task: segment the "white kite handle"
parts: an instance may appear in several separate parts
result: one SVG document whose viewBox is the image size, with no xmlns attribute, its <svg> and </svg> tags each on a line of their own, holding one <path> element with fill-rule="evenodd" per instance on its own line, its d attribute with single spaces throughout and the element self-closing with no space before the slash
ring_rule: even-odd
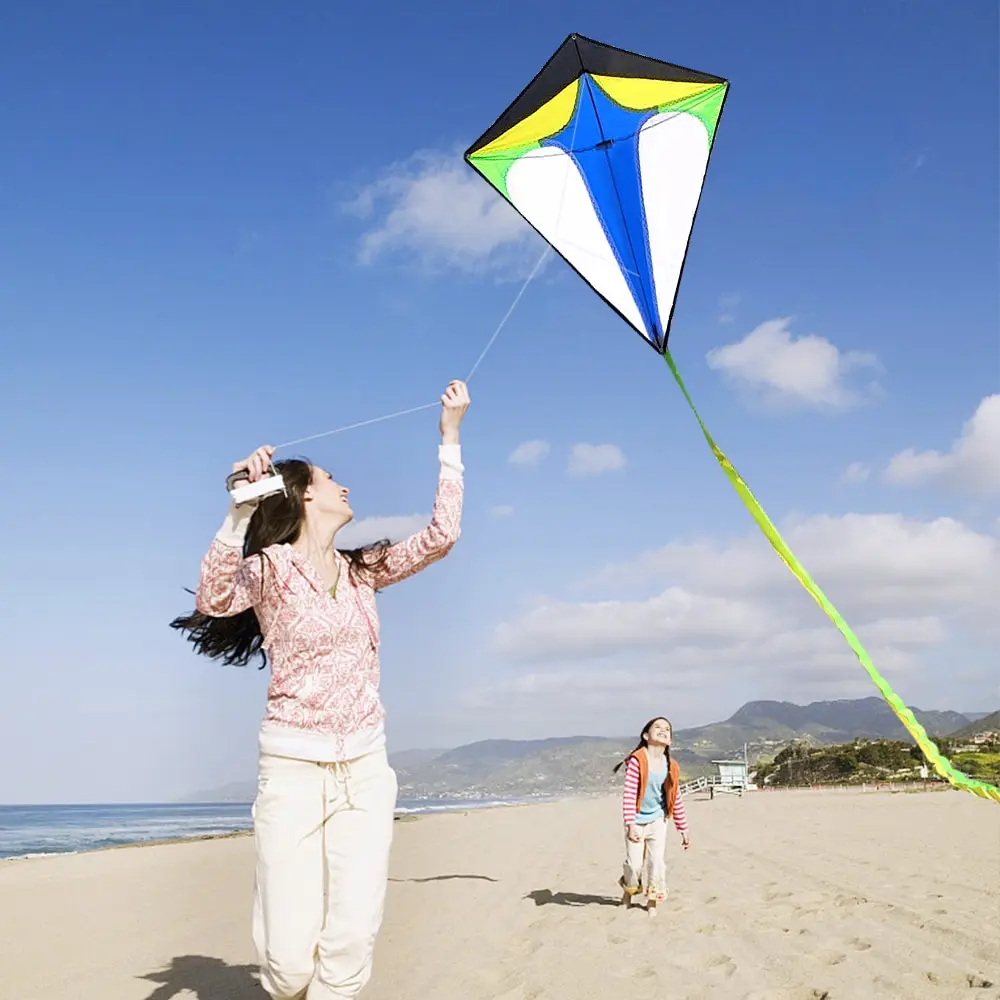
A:
<svg viewBox="0 0 1000 1000">
<path fill-rule="evenodd" d="M 285 484 L 282 476 L 276 473 L 270 474 L 255 482 L 249 482 L 247 473 L 244 469 L 227 477 L 226 483 L 227 489 L 234 503 L 239 506 L 256 501 L 264 497 L 280 493 L 286 494 Z"/>
</svg>

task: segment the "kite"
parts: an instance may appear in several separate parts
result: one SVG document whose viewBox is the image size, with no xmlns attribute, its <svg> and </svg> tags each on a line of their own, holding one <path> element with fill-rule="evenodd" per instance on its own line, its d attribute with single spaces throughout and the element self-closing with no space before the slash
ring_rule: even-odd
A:
<svg viewBox="0 0 1000 1000">
<path fill-rule="evenodd" d="M 719 465 L 772 547 L 845 638 L 881 694 L 936 771 L 953 786 L 1000 803 L 1000 788 L 961 773 L 944 757 L 913 714 L 879 673 L 853 631 L 795 556 L 735 468 L 715 442 L 698 412 L 667 346 L 674 308 L 715 136 L 730 84 L 726 79 L 663 62 L 572 33 L 488 130 L 465 151 L 465 161 L 487 180 L 596 293 L 665 360 Z"/>
</svg>

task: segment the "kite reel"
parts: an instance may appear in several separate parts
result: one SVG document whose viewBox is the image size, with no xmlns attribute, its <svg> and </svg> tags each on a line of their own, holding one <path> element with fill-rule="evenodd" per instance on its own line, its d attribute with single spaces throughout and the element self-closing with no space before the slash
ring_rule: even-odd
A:
<svg viewBox="0 0 1000 1000">
<path fill-rule="evenodd" d="M 248 472 L 243 469 L 228 476 L 226 480 L 226 487 L 234 504 L 240 506 L 255 502 L 265 497 L 279 493 L 287 495 L 283 477 L 273 470 L 261 479 L 255 482 L 250 482 Z"/>
</svg>

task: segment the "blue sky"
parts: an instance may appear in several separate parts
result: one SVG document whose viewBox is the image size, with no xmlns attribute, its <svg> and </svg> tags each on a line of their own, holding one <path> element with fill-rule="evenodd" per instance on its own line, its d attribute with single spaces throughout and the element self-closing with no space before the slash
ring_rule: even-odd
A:
<svg viewBox="0 0 1000 1000">
<path fill-rule="evenodd" d="M 994 670 L 1000 436 L 998 326 L 998 79 L 996 7 L 912 2 L 698 6 L 529 3 L 247 6 L 221 2 L 150 11 L 123 4 L 10 9 L 0 43 L 5 149 L 0 187 L 0 415 L 5 433 L 8 524 L 2 597 L 6 640 L 0 746 L 0 801 L 158 800 L 252 775 L 266 676 L 195 659 L 165 623 L 187 607 L 199 560 L 226 508 L 221 483 L 230 462 L 263 441 L 280 442 L 435 399 L 449 378 L 465 376 L 542 248 L 460 157 L 572 30 L 732 80 L 680 293 L 670 344 L 711 430 L 908 703 L 924 707 L 992 711 L 1000 701 Z M 449 745 L 486 737 L 629 732 L 659 710 L 684 727 L 724 718 L 748 698 L 858 697 L 874 692 L 841 639 L 766 548 L 711 457 L 662 362 L 561 264 L 551 264 L 530 286 L 472 383 L 473 406 L 462 434 L 468 485 L 463 541 L 445 563 L 383 597 L 383 686 L 393 748 Z M 436 472 L 436 414 L 428 411 L 313 443 L 305 451 L 350 486 L 359 517 L 419 519 L 430 511 Z"/>
</svg>

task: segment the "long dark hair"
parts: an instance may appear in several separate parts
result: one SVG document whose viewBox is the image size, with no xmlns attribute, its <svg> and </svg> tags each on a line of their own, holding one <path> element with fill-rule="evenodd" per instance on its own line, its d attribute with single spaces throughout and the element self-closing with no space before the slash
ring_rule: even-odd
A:
<svg viewBox="0 0 1000 1000">
<path fill-rule="evenodd" d="M 270 561 L 265 549 L 272 545 L 289 544 L 299 539 L 305 517 L 305 492 L 312 480 L 313 466 L 305 460 L 293 459 L 275 463 L 275 469 L 284 479 L 286 493 L 267 496 L 260 501 L 250 520 L 243 546 L 243 558 L 260 557 L 262 584 L 265 567 Z M 267 664 L 267 656 L 261 647 L 263 639 L 258 619 L 252 607 L 238 614 L 224 617 L 213 617 L 196 610 L 171 621 L 170 627 L 184 633 L 198 653 L 231 665 L 246 666 L 255 655 L 261 657 L 260 670 Z M 369 581 L 385 561 L 389 540 L 383 540 L 364 547 L 340 551 L 349 561 L 349 572 L 352 577 Z"/>
<path fill-rule="evenodd" d="M 634 753 L 641 749 L 646 748 L 648 741 L 648 736 L 651 729 L 656 722 L 661 720 L 666 722 L 672 733 L 672 725 L 669 719 L 664 716 L 660 715 L 650 720 L 643 728 L 640 735 L 638 743 L 634 750 L 614 767 L 613 773 L 617 773 L 620 769 Z M 671 764 L 670 751 L 670 747 L 666 746 L 664 750 L 667 766 L 668 782 L 670 779 L 670 768 Z"/>
</svg>

